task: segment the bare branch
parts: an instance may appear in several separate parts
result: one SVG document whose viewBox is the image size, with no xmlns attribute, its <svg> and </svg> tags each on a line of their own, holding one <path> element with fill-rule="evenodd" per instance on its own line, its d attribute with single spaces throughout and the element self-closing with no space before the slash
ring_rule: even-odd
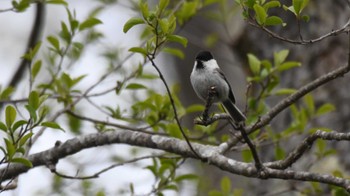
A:
<svg viewBox="0 0 350 196">
<path fill-rule="evenodd" d="M 322 131 L 318 129 L 315 133 L 309 136 L 305 139 L 304 139 L 302 143 L 297 147 L 283 160 L 278 161 L 274 162 L 266 163 L 265 166 L 276 169 L 285 169 L 289 167 L 294 163 L 307 151 L 311 148 L 313 144 L 317 139 L 330 140 L 334 140 L 338 141 L 343 140 L 350 141 L 350 134 L 348 133 L 329 132 Z"/>
<path fill-rule="evenodd" d="M 57 162 L 67 156 L 75 154 L 84 149 L 92 148 L 98 146 L 114 144 L 120 143 L 143 147 L 158 149 L 177 154 L 183 157 L 189 157 L 197 159 L 215 166 L 223 170 L 236 174 L 254 178 L 258 177 L 259 173 L 256 169 L 254 165 L 234 160 L 224 156 L 221 153 L 221 147 L 217 147 L 193 143 L 192 145 L 200 157 L 197 157 L 189 147 L 185 141 L 174 138 L 153 135 L 125 130 L 117 130 L 101 133 L 97 133 L 71 139 L 52 148 L 45 151 L 28 156 L 28 158 L 32 163 L 34 168 L 39 166 L 50 165 Z M 329 175 L 298 171 L 288 170 L 278 170 L 269 168 L 265 168 L 264 173 L 266 174 L 265 178 L 287 179 L 292 180 L 319 182 L 338 186 L 350 191 L 350 180 Z M 3 180 L 8 180 L 21 174 L 26 172 L 31 169 L 21 164 L 14 163 L 10 165 L 6 173 L 4 173 L 4 169 L 0 169 L 0 175 L 4 176 Z M 325 138 L 333 138 L 332 134 L 320 134 Z M 336 139 L 345 139 L 343 137 L 333 137 Z"/>
<path fill-rule="evenodd" d="M 300 26 L 299 28 L 299 32 L 300 40 L 295 40 L 287 38 L 275 33 L 269 29 L 265 27 L 258 24 L 255 20 L 255 19 L 252 18 L 250 19 L 254 21 L 248 21 L 249 24 L 253 26 L 263 30 L 264 31 L 272 37 L 277 39 L 288 43 L 304 45 L 311 44 L 322 41 L 323 40 L 326 38 L 333 36 L 336 36 L 342 33 L 345 33 L 349 31 L 348 29 L 350 26 L 350 17 L 348 20 L 343 26 L 338 29 L 334 30 L 333 30 L 330 32 L 317 38 L 308 40 L 303 40 L 301 36 L 300 30 Z"/>
<path fill-rule="evenodd" d="M 296 101 L 301 98 L 308 93 L 325 84 L 335 79 L 340 77 L 349 72 L 350 68 L 350 66 L 349 65 L 345 65 L 333 71 L 329 72 L 302 87 L 297 91 L 281 101 L 277 104 L 267 113 L 261 117 L 257 123 L 252 126 L 246 127 L 247 133 L 255 132 L 254 131 L 268 124 L 273 118 L 292 104 Z"/>
<path fill-rule="evenodd" d="M 113 164 L 91 175 L 87 176 L 71 176 L 63 174 L 57 171 L 56 169 L 50 171 L 52 172 L 59 176 L 63 178 L 81 180 L 97 178 L 102 174 L 114 168 L 125 165 L 126 164 L 133 163 L 141 160 L 153 158 L 164 158 L 168 159 L 177 158 L 179 157 L 172 157 L 164 156 L 164 154 L 159 154 L 157 155 L 152 155 L 144 156 L 136 158 L 126 161 L 119 163 Z M 77 173 L 78 175 L 78 172 Z"/>
</svg>

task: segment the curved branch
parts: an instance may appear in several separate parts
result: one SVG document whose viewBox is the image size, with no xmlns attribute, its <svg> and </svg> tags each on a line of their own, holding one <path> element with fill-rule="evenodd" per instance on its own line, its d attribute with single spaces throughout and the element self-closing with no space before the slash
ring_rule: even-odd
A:
<svg viewBox="0 0 350 196">
<path fill-rule="evenodd" d="M 332 31 L 317 38 L 308 40 L 303 40 L 302 38 L 299 40 L 295 40 L 284 37 L 279 35 L 280 34 L 275 33 L 269 29 L 256 23 L 255 19 L 254 22 L 248 21 L 249 24 L 253 26 L 261 29 L 266 32 L 266 33 L 272 37 L 277 39 L 288 43 L 304 45 L 311 44 L 322 41 L 323 40 L 326 38 L 333 36 L 336 36 L 342 33 L 345 33 L 349 31 L 348 29 L 350 26 L 350 17 L 347 22 L 341 27 L 339 29 L 333 30 Z M 299 35 L 301 36 L 300 32 Z"/>
<path fill-rule="evenodd" d="M 350 71 L 350 64 L 340 67 L 333 71 L 329 72 L 302 87 L 297 91 L 281 101 L 276 105 L 268 112 L 260 118 L 258 122 L 252 126 L 247 127 L 247 133 L 250 133 L 266 125 L 276 116 L 285 109 L 291 105 L 297 100 L 301 98 L 308 93 L 325 84 L 331 81 L 344 75 Z"/>
<path fill-rule="evenodd" d="M 217 147 L 193 143 L 192 145 L 199 156 L 198 158 L 189 147 L 185 141 L 174 138 L 153 135 L 125 130 L 118 130 L 100 133 L 91 134 L 71 139 L 63 143 L 57 142 L 53 148 L 29 156 L 28 159 L 33 163 L 33 168 L 46 165 L 46 166 L 51 167 L 57 163 L 60 159 L 77 153 L 84 149 L 100 146 L 120 143 L 149 148 L 158 149 L 177 154 L 186 157 L 197 159 L 234 174 L 242 175 L 248 177 L 257 178 L 259 174 L 254 165 L 234 160 L 224 156 L 221 153 L 221 147 Z M 338 186 L 350 191 L 350 180 L 329 175 L 307 172 L 288 170 L 281 170 L 266 168 L 264 177 L 269 178 L 319 182 Z M 3 180 L 8 180 L 32 169 L 21 164 L 14 163 L 16 164 L 10 164 L 8 170 L 0 169 L 0 175 L 3 176 Z M 330 137 L 328 134 L 323 137 Z"/>
<path fill-rule="evenodd" d="M 35 22 L 34 20 L 33 26 L 29 39 L 26 50 L 26 53 L 34 47 L 37 43 L 39 41 L 41 32 L 42 32 L 44 19 L 45 11 L 45 5 L 46 4 L 40 2 L 36 3 L 36 9 Z M 22 60 L 10 82 L 8 86 L 15 87 L 21 79 L 26 69 L 26 68 L 30 62 L 22 57 Z"/>
<path fill-rule="evenodd" d="M 317 139 L 330 140 L 338 140 L 336 141 L 345 140 L 350 141 L 350 134 L 348 133 L 329 132 L 321 131 L 322 130 L 317 130 L 314 134 L 310 135 L 305 139 L 304 139 L 302 143 L 297 147 L 283 160 L 278 161 L 274 162 L 266 163 L 266 166 L 271 168 L 278 169 L 285 169 L 289 167 L 299 159 L 306 151 L 310 149 L 313 144 Z"/>
</svg>

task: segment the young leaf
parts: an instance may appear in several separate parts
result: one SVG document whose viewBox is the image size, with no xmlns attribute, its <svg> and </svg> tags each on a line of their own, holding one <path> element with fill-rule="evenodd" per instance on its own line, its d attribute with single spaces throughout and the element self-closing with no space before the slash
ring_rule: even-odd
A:
<svg viewBox="0 0 350 196">
<path fill-rule="evenodd" d="M 258 4 L 255 4 L 253 7 L 256 14 L 255 16 L 258 23 L 258 24 L 263 25 L 264 25 L 267 17 L 267 14 L 264 8 Z"/>
<path fill-rule="evenodd" d="M 244 162 L 251 162 L 253 159 L 252 155 L 250 150 L 243 150 L 242 153 L 242 157 Z"/>
<path fill-rule="evenodd" d="M 8 131 L 6 130 L 8 130 L 6 125 L 2 122 L 0 122 L 0 130 L 2 130 L 6 132 Z"/>
<path fill-rule="evenodd" d="M 280 71 L 283 71 L 288 70 L 295 67 L 301 66 L 301 64 L 302 63 L 293 61 L 290 61 L 283 63 L 276 68 Z"/>
<path fill-rule="evenodd" d="M 14 121 L 16 120 L 16 116 L 17 114 L 16 110 L 13 106 L 9 105 L 6 108 L 5 112 L 6 122 L 7 127 L 11 127 Z"/>
<path fill-rule="evenodd" d="M 33 80 L 35 79 L 37 75 L 41 68 L 42 62 L 43 61 L 39 60 L 35 62 L 32 67 L 31 73 Z"/>
<path fill-rule="evenodd" d="M 187 45 L 188 40 L 184 37 L 177 35 L 168 35 L 167 38 L 168 41 L 176 42 L 182 44 L 185 48 Z"/>
<path fill-rule="evenodd" d="M 11 94 L 13 93 L 14 89 L 13 87 L 9 87 L 7 88 L 1 93 L 0 98 L 1 100 L 8 99 Z"/>
<path fill-rule="evenodd" d="M 162 11 L 164 10 L 169 3 L 169 0 L 160 0 L 159 5 L 159 10 Z"/>
<path fill-rule="evenodd" d="M 60 43 L 58 39 L 56 37 L 52 36 L 48 36 L 47 39 L 49 42 L 57 52 L 60 52 Z"/>
<path fill-rule="evenodd" d="M 285 153 L 284 149 L 279 146 L 281 145 L 277 145 L 275 148 L 275 159 L 277 160 L 281 160 L 285 158 Z"/>
<path fill-rule="evenodd" d="M 316 115 L 320 116 L 318 115 L 321 115 L 331 112 L 335 110 L 335 106 L 329 103 L 325 103 L 327 104 L 324 104 L 320 107 L 317 109 L 316 114 Z"/>
<path fill-rule="evenodd" d="M 297 89 L 285 88 L 281 88 L 283 89 L 279 89 L 273 92 L 273 94 L 278 95 L 289 95 L 297 91 L 295 90 Z"/>
<path fill-rule="evenodd" d="M 34 91 L 32 91 L 29 96 L 28 100 L 28 104 L 35 110 L 37 110 L 39 107 L 39 96 L 38 92 Z"/>
<path fill-rule="evenodd" d="M 164 49 L 163 47 L 163 52 L 165 52 L 175 56 L 181 59 L 184 59 L 184 53 L 180 50 L 175 48 L 165 47 Z"/>
<path fill-rule="evenodd" d="M 289 53 L 289 50 L 282 50 L 278 52 L 275 52 L 274 55 L 274 65 L 277 67 L 286 60 L 287 57 Z"/>
<path fill-rule="evenodd" d="M 9 140 L 5 138 L 4 140 L 6 145 L 6 152 L 8 153 L 6 153 L 8 157 L 8 160 L 12 160 L 12 158 L 14 155 L 16 151 L 14 144 Z"/>
<path fill-rule="evenodd" d="M 141 18 L 136 17 L 129 19 L 125 24 L 123 28 L 123 32 L 126 33 L 134 26 L 136 25 L 143 24 L 145 23 L 143 19 Z"/>
<path fill-rule="evenodd" d="M 126 88 L 127 89 L 135 90 L 140 89 L 147 89 L 147 87 L 141 84 L 135 83 L 131 83 L 127 85 Z"/>
<path fill-rule="evenodd" d="M 14 131 L 21 126 L 28 123 L 27 122 L 26 120 L 20 120 L 16 122 L 13 124 L 12 130 Z"/>
<path fill-rule="evenodd" d="M 23 146 L 23 145 L 27 143 L 25 142 L 27 142 L 29 138 L 32 138 L 30 137 L 34 134 L 31 132 L 29 132 L 29 133 L 25 135 L 21 138 L 19 142 L 19 146 Z"/>
<path fill-rule="evenodd" d="M 280 17 L 274 16 L 269 16 L 271 17 L 267 17 L 265 24 L 265 25 L 272 26 L 278 25 L 282 25 L 284 24 L 283 21 Z"/>
<path fill-rule="evenodd" d="M 258 75 L 260 71 L 261 66 L 261 62 L 256 56 L 252 54 L 248 54 L 247 57 L 248 55 L 248 62 L 251 70 L 254 75 Z"/>
<path fill-rule="evenodd" d="M 55 129 L 59 129 L 63 131 L 65 131 L 55 122 L 44 122 L 40 124 L 42 125 L 40 126 L 42 126 Z"/>
<path fill-rule="evenodd" d="M 25 107 L 29 113 L 31 118 L 32 118 L 35 123 L 37 119 L 37 117 L 36 110 L 30 105 L 25 105 Z"/>
<path fill-rule="evenodd" d="M 274 1 L 270 1 L 264 4 L 263 6 L 266 11 L 270 8 L 279 7 L 281 6 L 281 3 L 279 1 L 273 0 Z"/>
<path fill-rule="evenodd" d="M 88 18 L 88 19 L 81 23 L 79 27 L 79 31 L 82 31 L 86 29 L 91 28 L 99 24 L 102 24 L 102 21 L 96 18 Z"/>
<path fill-rule="evenodd" d="M 131 52 L 139 53 L 145 56 L 148 54 L 146 49 L 139 47 L 133 47 L 128 50 Z"/>
<path fill-rule="evenodd" d="M 197 180 L 198 178 L 198 176 L 194 174 L 186 174 L 178 176 L 173 180 L 176 182 L 180 182 L 186 180 Z"/>
<path fill-rule="evenodd" d="M 27 159 L 18 157 L 14 158 L 10 161 L 13 162 L 20 163 L 26 166 L 31 168 L 32 167 L 33 167 L 32 163 Z"/>
<path fill-rule="evenodd" d="M 46 0 L 48 1 L 44 1 L 48 4 L 60 4 L 66 6 L 68 6 L 68 3 L 63 0 Z"/>
<path fill-rule="evenodd" d="M 231 191 L 231 180 L 226 176 L 224 177 L 223 177 L 220 184 L 222 192 L 225 194 L 223 195 L 228 195 Z"/>
</svg>

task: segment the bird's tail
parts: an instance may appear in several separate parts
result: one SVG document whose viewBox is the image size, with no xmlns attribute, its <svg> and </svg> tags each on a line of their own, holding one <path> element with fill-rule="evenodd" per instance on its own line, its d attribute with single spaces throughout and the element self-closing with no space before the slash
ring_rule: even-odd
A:
<svg viewBox="0 0 350 196">
<path fill-rule="evenodd" d="M 228 100 L 227 100 L 223 102 L 223 105 L 224 107 L 230 115 L 234 121 L 238 123 L 240 122 L 244 122 L 246 119 L 245 115 L 244 115 L 232 101 Z"/>
</svg>

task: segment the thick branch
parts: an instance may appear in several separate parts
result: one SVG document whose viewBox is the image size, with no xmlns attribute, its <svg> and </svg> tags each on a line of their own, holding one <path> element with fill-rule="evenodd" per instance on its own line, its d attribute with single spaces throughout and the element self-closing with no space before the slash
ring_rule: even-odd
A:
<svg viewBox="0 0 350 196">
<path fill-rule="evenodd" d="M 222 150 L 221 147 L 216 147 L 193 143 L 192 145 L 200 157 L 196 156 L 186 143 L 186 142 L 178 139 L 161 136 L 150 135 L 143 133 L 124 130 L 92 134 L 71 139 L 52 148 L 42 152 L 31 155 L 27 158 L 33 163 L 33 167 L 56 164 L 59 160 L 67 156 L 75 154 L 82 150 L 99 146 L 122 143 L 143 147 L 158 149 L 177 154 L 186 157 L 195 158 L 213 165 L 231 173 L 256 178 L 259 174 L 254 165 L 247 163 L 241 162 L 228 158 L 221 154 Z M 350 191 L 350 182 L 349 180 L 328 175 L 306 172 L 301 172 L 290 170 L 279 170 L 267 168 L 266 167 L 265 172 L 267 178 L 287 179 L 305 181 L 314 181 L 338 186 Z M 0 170 L 0 176 L 3 176 L 3 180 L 8 180 L 32 169 L 20 164 L 11 164 L 7 170 L 3 169 Z"/>
</svg>

